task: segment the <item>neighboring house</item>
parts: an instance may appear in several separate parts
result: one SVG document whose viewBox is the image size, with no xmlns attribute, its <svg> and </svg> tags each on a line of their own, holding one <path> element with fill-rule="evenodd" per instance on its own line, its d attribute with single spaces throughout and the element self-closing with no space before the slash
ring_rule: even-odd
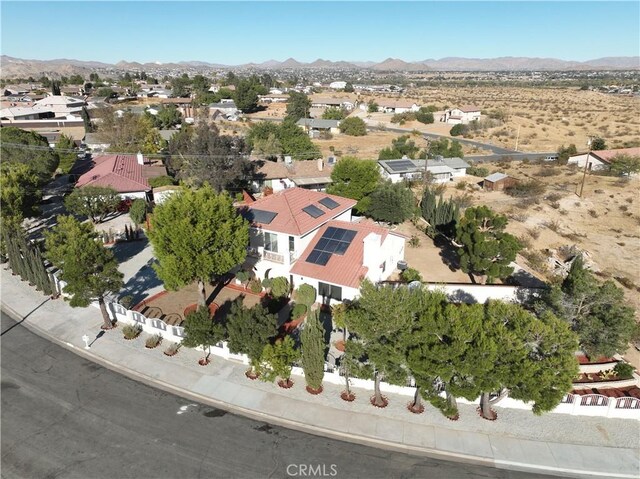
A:
<svg viewBox="0 0 640 479">
<path fill-rule="evenodd" d="M 55 118 L 56 115 L 54 111 L 47 109 L 35 107 L 24 107 L 21 106 L 17 107 L 3 108 L 0 112 L 0 118 L 6 122 L 12 122 L 32 120 L 51 119 Z"/>
<path fill-rule="evenodd" d="M 483 179 L 483 188 L 488 191 L 501 191 L 514 185 L 517 181 L 516 179 L 502 173 L 494 173 Z"/>
<path fill-rule="evenodd" d="M 311 136 L 316 136 L 313 132 L 318 133 L 325 132 L 335 134 L 339 134 L 340 132 L 339 128 L 340 122 L 339 120 L 311 119 L 312 118 L 301 118 L 296 124 L 302 128 L 306 132 Z"/>
<path fill-rule="evenodd" d="M 227 117 L 236 116 L 239 112 L 234 101 L 230 99 L 224 99 L 217 103 L 212 103 L 208 105 L 209 111 L 210 116 L 213 117 L 216 111 L 218 111 Z"/>
<path fill-rule="evenodd" d="M 93 165 L 90 170 L 80 176 L 75 186 L 79 188 L 86 186 L 110 187 L 116 190 L 122 198 L 140 198 L 151 201 L 151 188 L 148 182 L 148 178 L 166 175 L 166 170 L 158 164 L 153 164 L 146 160 L 140 152 L 136 155 L 105 155 L 95 156 L 92 160 Z"/>
<path fill-rule="evenodd" d="M 271 94 L 263 95 L 259 95 L 259 101 L 263 103 L 287 103 L 289 99 L 289 95 L 278 94 L 274 94 L 270 93 Z"/>
<path fill-rule="evenodd" d="M 47 138 L 50 147 L 54 148 L 59 140 L 61 135 L 64 135 L 71 138 L 76 146 L 81 146 L 83 138 L 85 137 L 85 131 L 84 127 L 59 127 L 61 128 L 30 129 L 33 131 Z"/>
<path fill-rule="evenodd" d="M 157 188 L 153 188 L 152 191 L 153 200 L 155 204 L 161 204 L 167 200 L 171 196 L 181 190 L 181 187 L 176 185 L 165 185 Z"/>
<path fill-rule="evenodd" d="M 396 114 L 404 113 L 409 112 L 418 112 L 420 107 L 417 103 L 407 100 L 395 100 L 381 99 L 375 102 L 379 105 L 379 111 Z"/>
<path fill-rule="evenodd" d="M 379 160 L 378 163 L 380 167 L 381 176 L 395 183 L 402 181 L 419 180 L 423 178 L 425 170 L 432 175 L 432 181 L 439 183 L 444 183 L 456 178 L 466 176 L 466 169 L 471 166 L 459 157 L 449 158 L 438 157 L 434 159 L 424 160 L 414 160 L 407 158 L 388 160 Z"/>
<path fill-rule="evenodd" d="M 34 102 L 34 108 L 45 110 L 53 111 L 56 118 L 64 118 L 73 115 L 79 116 L 83 108 L 87 106 L 86 100 L 67 96 L 63 96 L 53 95 Z"/>
<path fill-rule="evenodd" d="M 293 161 L 288 159 L 284 161 L 275 162 L 269 161 L 263 161 L 263 165 L 257 170 L 257 173 L 252 182 L 253 191 L 258 192 L 266 187 L 270 187 L 275 192 L 290 188 L 297 187 L 318 191 L 324 191 L 328 185 L 332 183 L 331 174 L 333 168 L 332 164 L 325 164 L 324 160 L 321 158 L 317 160 L 307 160 Z"/>
<path fill-rule="evenodd" d="M 192 98 L 165 98 L 167 99 L 162 99 L 160 103 L 164 106 L 170 105 L 174 105 L 181 114 L 184 119 L 193 118 L 194 116 L 194 109 L 192 105 Z"/>
<path fill-rule="evenodd" d="M 144 87 L 138 92 L 136 96 L 140 98 L 151 98 L 168 99 L 172 96 L 172 91 L 161 86 L 154 85 Z"/>
<path fill-rule="evenodd" d="M 87 133 L 84 138 L 83 142 L 87 148 L 93 151 L 98 152 L 106 151 L 110 147 L 110 143 L 107 143 L 100 139 L 98 134 L 94 133 Z"/>
<path fill-rule="evenodd" d="M 334 81 L 329 84 L 329 88 L 338 90 L 342 90 L 346 88 L 347 83 L 344 81 Z"/>
<path fill-rule="evenodd" d="M 310 284 L 316 288 L 324 303 L 353 299 L 358 295 L 360 285 L 363 279 L 367 278 L 375 282 L 386 279 L 395 270 L 397 262 L 404 258 L 404 237 L 369 222 L 351 223 L 351 209 L 357 202 L 354 200 L 298 188 L 290 188 L 278 193 L 264 197 L 244 207 L 241 212 L 251 223 L 250 232 L 249 263 L 258 279 L 286 276 L 294 288 L 303 283 Z"/>
<path fill-rule="evenodd" d="M 319 97 L 311 100 L 311 104 L 312 108 L 343 108 L 347 110 L 352 110 L 355 106 L 355 101 L 348 98 L 335 98 Z"/>
<path fill-rule="evenodd" d="M 471 105 L 446 110 L 444 114 L 440 120 L 452 124 L 467 124 L 473 121 L 480 119 L 481 115 L 481 111 L 479 107 Z"/>
<path fill-rule="evenodd" d="M 568 164 L 576 164 L 580 167 L 584 167 L 586 163 L 590 164 L 591 170 L 599 170 L 608 169 L 612 159 L 619 155 L 640 156 L 640 147 L 630 148 L 592 151 L 587 153 L 583 153 L 569 157 Z"/>
</svg>

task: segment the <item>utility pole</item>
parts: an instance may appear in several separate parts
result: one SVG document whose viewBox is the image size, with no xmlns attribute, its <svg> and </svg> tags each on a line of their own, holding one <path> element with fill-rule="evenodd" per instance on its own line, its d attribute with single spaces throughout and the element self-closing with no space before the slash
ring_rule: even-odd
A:
<svg viewBox="0 0 640 479">
<path fill-rule="evenodd" d="M 516 140 L 515 147 L 515 151 L 518 151 L 518 146 L 520 130 L 520 125 L 518 125 L 517 135 Z"/>
<path fill-rule="evenodd" d="M 587 144 L 589 148 L 585 162 L 585 166 L 583 172 L 583 177 L 580 190 L 579 197 L 582 198 L 583 194 L 583 190 L 586 178 L 587 170 L 589 169 L 590 163 L 590 159 L 592 140 L 592 136 L 589 136 L 587 143 Z"/>
</svg>

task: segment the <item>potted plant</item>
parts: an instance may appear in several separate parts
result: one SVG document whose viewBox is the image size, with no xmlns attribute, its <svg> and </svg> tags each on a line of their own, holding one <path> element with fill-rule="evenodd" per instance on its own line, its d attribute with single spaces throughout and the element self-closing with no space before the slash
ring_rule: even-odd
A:
<svg viewBox="0 0 640 479">
<path fill-rule="evenodd" d="M 303 320 L 306 316 L 307 312 L 307 308 L 306 304 L 296 303 L 292 309 L 291 312 L 291 319 L 294 321 L 298 321 Z"/>
<path fill-rule="evenodd" d="M 149 349 L 152 349 L 156 347 L 160 344 L 162 340 L 162 336 L 158 334 L 155 334 L 148 337 L 145 342 L 145 347 Z"/>
<path fill-rule="evenodd" d="M 237 281 L 239 281 L 241 286 L 246 289 L 250 276 L 249 272 L 245 271 L 246 270 L 242 270 L 237 273 L 236 272 L 236 277 Z"/>
<path fill-rule="evenodd" d="M 180 346 L 181 348 L 181 343 L 170 343 L 166 349 L 165 348 L 164 355 L 165 355 L 170 357 L 175 355 L 178 353 Z"/>
<path fill-rule="evenodd" d="M 250 281 L 248 286 L 250 291 L 255 294 L 259 294 L 262 290 L 262 283 L 260 279 L 259 278 L 255 278 Z"/>
<path fill-rule="evenodd" d="M 138 324 L 127 324 L 122 328 L 124 338 L 127 340 L 132 340 L 138 337 L 142 331 L 142 327 Z"/>
<path fill-rule="evenodd" d="M 289 335 L 282 340 L 277 340 L 273 345 L 269 344 L 264 348 L 261 362 L 259 368 L 260 377 L 262 381 L 272 382 L 278 379 L 277 383 L 281 388 L 288 389 L 292 387 L 294 383 L 290 377 L 292 368 L 292 364 L 299 356 L 299 352 L 295 347 L 293 340 Z"/>
</svg>

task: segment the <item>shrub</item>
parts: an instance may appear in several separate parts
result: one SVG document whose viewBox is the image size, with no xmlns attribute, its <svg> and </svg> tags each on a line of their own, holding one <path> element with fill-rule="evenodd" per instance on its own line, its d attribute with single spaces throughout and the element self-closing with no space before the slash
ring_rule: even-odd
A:
<svg viewBox="0 0 640 479">
<path fill-rule="evenodd" d="M 456 124 L 451 128 L 450 133 L 451 136 L 460 136 L 465 134 L 468 130 L 468 128 L 464 125 L 460 124 Z"/>
<path fill-rule="evenodd" d="M 261 292 L 262 290 L 262 283 L 260 279 L 258 278 L 253 278 L 249 283 L 249 290 L 254 293 L 257 294 Z"/>
<path fill-rule="evenodd" d="M 291 318 L 295 320 L 302 317 L 306 314 L 308 309 L 306 305 L 301 303 L 296 303 L 292 309 L 291 312 Z"/>
<path fill-rule="evenodd" d="M 127 309 L 131 307 L 133 300 L 133 296 L 129 295 L 125 295 L 118 299 L 119 304 L 123 306 Z"/>
<path fill-rule="evenodd" d="M 178 351 L 182 344 L 178 343 L 170 343 L 166 348 L 164 352 L 165 355 L 170 356 L 174 356 Z"/>
<path fill-rule="evenodd" d="M 311 285 L 307 284 L 302 284 L 294 291 L 294 299 L 297 303 L 302 304 L 307 306 L 311 306 L 315 301 L 317 296 L 317 292 L 315 288 Z"/>
<path fill-rule="evenodd" d="M 392 183 L 388 182 L 380 185 L 370 194 L 370 204 L 367 210 L 367 214 L 377 221 L 382 221 L 395 224 L 403 222 L 413 216 L 415 212 L 415 197 L 411 190 L 401 183 Z"/>
<path fill-rule="evenodd" d="M 416 120 L 424 124 L 429 124 L 434 123 L 434 117 L 433 112 L 425 110 L 427 109 L 423 107 L 422 107 L 419 112 L 418 111 L 415 115 Z"/>
<path fill-rule="evenodd" d="M 122 330 L 123 334 L 126 339 L 134 339 L 139 336 L 142 330 L 141 326 L 137 324 L 134 325 L 128 324 L 124 326 Z"/>
<path fill-rule="evenodd" d="M 400 277 L 403 282 L 409 283 L 413 281 L 422 281 L 422 279 L 421 275 L 418 270 L 417 270 L 413 268 L 406 268 L 400 275 Z"/>
<path fill-rule="evenodd" d="M 272 279 L 271 288 L 271 292 L 274 297 L 278 298 L 289 297 L 290 288 L 289 281 L 284 277 L 277 277 Z"/>
<path fill-rule="evenodd" d="M 137 199 L 133 201 L 129 210 L 129 214 L 132 221 L 136 224 L 142 223 L 145 219 L 147 211 L 147 205 L 145 200 L 141 199 Z"/>
<path fill-rule="evenodd" d="M 170 177 L 165 175 L 164 176 L 160 176 L 148 179 L 148 182 L 151 187 L 154 188 L 165 186 L 173 185 L 175 184 L 174 179 Z"/>
<path fill-rule="evenodd" d="M 248 271 L 242 270 L 238 272 L 237 272 L 235 276 L 242 284 L 244 286 L 250 278 L 250 274 Z"/>
<path fill-rule="evenodd" d="M 532 181 L 519 182 L 505 189 L 505 193 L 513 197 L 518 197 L 523 198 L 540 196 L 545 193 L 546 188 L 544 184 L 538 181 L 530 180 Z"/>
<path fill-rule="evenodd" d="M 408 243 L 410 247 L 415 247 L 413 248 L 420 246 L 420 240 L 418 236 L 416 235 L 412 235 Z"/>
<path fill-rule="evenodd" d="M 468 184 L 465 180 L 458 182 L 455 187 L 459 190 L 465 190 Z"/>
<path fill-rule="evenodd" d="M 366 125 L 364 121 L 360 118 L 356 117 L 350 117 L 345 119 L 340 122 L 339 128 L 341 132 L 347 135 L 354 136 L 362 136 L 366 135 Z"/>
<path fill-rule="evenodd" d="M 547 258 L 542 252 L 533 250 L 522 250 L 520 253 L 527 261 L 530 266 L 535 270 L 544 274 L 547 270 L 548 266 Z"/>
<path fill-rule="evenodd" d="M 628 379 L 633 377 L 634 368 L 631 364 L 621 361 L 619 361 L 613 369 L 618 378 L 623 379 Z"/>
<path fill-rule="evenodd" d="M 475 176 L 483 178 L 489 175 L 489 171 L 487 168 L 483 167 L 478 167 L 472 166 L 466 169 L 466 171 L 468 175 Z"/>
<path fill-rule="evenodd" d="M 454 196 L 451 200 L 459 209 L 465 209 L 469 207 L 473 204 L 473 196 L 468 193 L 464 193 L 464 194 Z"/>
<path fill-rule="evenodd" d="M 148 348 L 154 348 L 158 346 L 161 342 L 162 340 L 162 336 L 158 334 L 148 336 L 145 342 L 145 346 Z"/>
<path fill-rule="evenodd" d="M 536 239 L 538 239 L 540 235 L 540 231 L 539 228 L 531 228 L 527 230 L 527 232 L 531 238 Z"/>
</svg>

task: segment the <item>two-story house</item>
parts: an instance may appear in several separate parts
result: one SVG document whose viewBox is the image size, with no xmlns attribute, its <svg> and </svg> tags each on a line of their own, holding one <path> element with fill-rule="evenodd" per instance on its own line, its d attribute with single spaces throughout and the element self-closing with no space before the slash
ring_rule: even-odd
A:
<svg viewBox="0 0 640 479">
<path fill-rule="evenodd" d="M 446 111 L 440 120 L 450 124 L 467 124 L 473 121 L 479 120 L 481 116 L 481 110 L 479 107 L 472 105 L 469 105 L 447 110 Z"/>
<path fill-rule="evenodd" d="M 261 279 L 282 276 L 287 277 L 294 288 L 304 283 L 314 286 L 323 302 L 348 300 L 357 297 L 361 282 L 366 278 L 374 282 L 387 279 L 396 268 L 398 262 L 404 258 L 405 237 L 368 221 L 352 222 L 352 209 L 357 201 L 316 191 L 299 188 L 290 188 L 262 198 L 244 207 L 243 214 L 251 223 L 249 255 L 255 276 Z"/>
</svg>

